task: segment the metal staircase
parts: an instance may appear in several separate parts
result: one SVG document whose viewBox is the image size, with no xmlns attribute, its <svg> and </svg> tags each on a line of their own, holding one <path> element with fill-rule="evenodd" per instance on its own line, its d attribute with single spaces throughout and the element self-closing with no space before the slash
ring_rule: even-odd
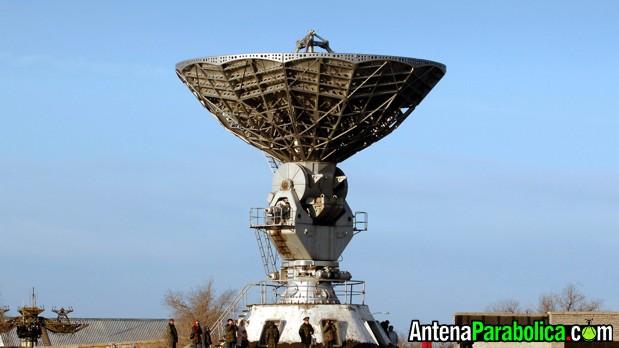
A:
<svg viewBox="0 0 619 348">
<path fill-rule="evenodd" d="M 255 228 L 256 239 L 259 247 L 259 251 L 264 267 L 265 272 L 268 277 L 271 273 L 277 272 L 276 261 L 271 244 L 268 238 L 266 229 Z"/>
<path fill-rule="evenodd" d="M 294 226 L 294 220 L 295 210 L 285 211 L 281 209 L 267 212 L 269 209 L 261 208 L 250 208 L 250 227 L 254 229 L 259 248 L 259 250 L 267 276 L 272 280 L 275 280 L 271 276 L 273 273 L 278 271 L 276 264 L 276 257 L 273 251 L 272 245 L 277 249 L 278 255 L 280 255 L 285 259 L 291 258 L 292 254 L 287 245 L 285 236 L 282 233 L 282 228 L 290 228 Z"/>
<path fill-rule="evenodd" d="M 263 304 L 267 303 L 267 288 L 274 286 L 264 282 L 260 282 L 256 283 L 250 283 L 245 286 L 230 303 L 230 304 L 214 322 L 209 326 L 212 330 L 212 332 L 218 339 L 219 344 L 215 347 L 223 347 L 225 340 L 225 328 L 228 318 L 233 318 L 238 311 L 238 307 L 242 306 L 241 314 L 235 319 L 239 320 L 244 319 L 250 314 L 250 309 L 252 305 L 248 304 L 248 296 L 249 290 L 257 288 L 259 289 L 260 298 L 256 303 Z"/>
</svg>

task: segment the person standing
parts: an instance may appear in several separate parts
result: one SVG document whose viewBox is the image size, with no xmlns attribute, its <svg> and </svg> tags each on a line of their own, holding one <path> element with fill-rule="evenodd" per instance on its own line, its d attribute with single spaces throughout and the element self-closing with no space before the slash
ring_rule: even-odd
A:
<svg viewBox="0 0 619 348">
<path fill-rule="evenodd" d="M 235 348 L 235 347 L 237 340 L 236 334 L 237 332 L 237 327 L 235 324 L 233 319 L 227 319 L 227 324 L 225 328 L 225 338 L 226 348 Z"/>
<path fill-rule="evenodd" d="M 309 348 L 312 343 L 312 335 L 314 334 L 314 330 L 311 324 L 309 324 L 309 317 L 305 317 L 303 320 L 303 324 L 302 324 L 299 329 L 299 333 L 301 340 L 302 345 L 303 343 L 303 348 Z"/>
<path fill-rule="evenodd" d="M 191 331 L 190 340 L 191 338 L 192 347 L 201 348 L 202 340 L 202 330 L 199 321 L 196 320 L 193 325 Z"/>
<path fill-rule="evenodd" d="M 336 342 L 337 329 L 330 319 L 326 323 L 322 330 L 323 334 L 323 344 L 328 348 L 333 348 L 333 347 Z"/>
<path fill-rule="evenodd" d="M 382 321 L 380 324 L 383 329 L 385 334 L 388 336 L 388 332 L 389 320 L 384 320 L 386 321 Z"/>
<path fill-rule="evenodd" d="M 389 326 L 388 329 L 388 336 L 390 340 L 390 342 L 393 347 L 397 347 L 398 345 L 398 341 L 399 341 L 397 333 L 394 331 L 393 330 L 393 326 Z"/>
<path fill-rule="evenodd" d="M 236 344 L 237 348 L 244 348 L 244 340 L 247 340 L 247 333 L 245 327 L 245 321 L 241 318 L 237 327 L 237 340 Z"/>
<path fill-rule="evenodd" d="M 212 343 L 211 332 L 210 328 L 207 326 L 205 326 L 203 336 L 203 342 L 204 348 L 210 348 Z"/>
<path fill-rule="evenodd" d="M 169 348 L 176 348 L 176 344 L 178 341 L 178 334 L 174 323 L 174 319 L 169 319 L 169 321 L 166 332 L 166 336 L 168 345 Z"/>
<path fill-rule="evenodd" d="M 268 348 L 277 348 L 277 346 L 279 339 L 279 331 L 278 329 L 275 325 L 273 321 L 268 321 L 267 323 L 267 327 L 266 331 L 265 338 L 266 339 Z"/>
</svg>

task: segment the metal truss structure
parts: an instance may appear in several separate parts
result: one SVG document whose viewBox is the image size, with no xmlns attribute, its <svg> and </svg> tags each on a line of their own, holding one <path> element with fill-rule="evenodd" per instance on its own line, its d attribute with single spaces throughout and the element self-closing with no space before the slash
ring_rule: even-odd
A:
<svg viewBox="0 0 619 348">
<path fill-rule="evenodd" d="M 8 319 L 4 318 L 3 314 L 9 310 L 8 307 L 0 307 L 0 333 L 8 332 L 15 328 L 22 347 L 35 347 L 40 338 L 46 347 L 51 345 L 48 331 L 58 334 L 74 334 L 89 325 L 87 323 L 79 322 L 73 322 L 68 318 L 68 314 L 74 311 L 72 308 L 56 310 L 55 308 L 51 310 L 58 315 L 57 320 L 45 318 L 39 315 L 46 310 L 36 305 L 36 296 L 33 288 L 32 299 L 32 304 L 28 306 L 19 307 L 18 311 L 22 316 Z"/>
<path fill-rule="evenodd" d="M 178 75 L 200 101 L 219 121 L 226 129 L 238 137 L 282 162 L 341 162 L 389 134 L 405 120 L 443 76 L 446 70 L 444 64 L 420 59 L 378 55 L 302 52 L 229 55 L 193 59 L 177 63 L 176 70 Z"/>
</svg>

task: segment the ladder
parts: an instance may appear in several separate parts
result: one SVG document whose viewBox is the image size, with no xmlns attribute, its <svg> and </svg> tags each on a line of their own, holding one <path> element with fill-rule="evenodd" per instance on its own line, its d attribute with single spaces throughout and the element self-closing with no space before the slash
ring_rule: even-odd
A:
<svg viewBox="0 0 619 348">
<path fill-rule="evenodd" d="M 272 156 L 266 153 L 264 153 L 264 155 L 271 170 L 274 174 L 278 169 L 280 165 L 281 167 L 281 163 Z"/>
<path fill-rule="evenodd" d="M 276 263 L 276 259 L 274 255 L 273 250 L 265 229 L 261 228 L 256 228 L 255 231 L 256 239 L 259 247 L 259 251 L 264 267 L 267 277 L 272 273 L 277 271 Z M 264 151 L 264 155 L 270 168 L 273 173 L 276 173 L 278 169 L 282 164 L 272 156 Z"/>
<path fill-rule="evenodd" d="M 267 230 L 260 228 L 256 228 L 255 231 L 256 239 L 259 247 L 259 251 L 264 267 L 267 277 L 272 273 L 277 272 L 276 261 L 271 244 L 267 235 Z"/>
</svg>

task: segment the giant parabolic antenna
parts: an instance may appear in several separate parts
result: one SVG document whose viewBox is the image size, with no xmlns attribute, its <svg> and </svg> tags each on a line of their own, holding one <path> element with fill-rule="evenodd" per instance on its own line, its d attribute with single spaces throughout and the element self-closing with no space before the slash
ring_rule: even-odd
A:
<svg viewBox="0 0 619 348">
<path fill-rule="evenodd" d="M 446 71 L 445 65 L 427 60 L 392 56 L 333 52 L 326 41 L 311 30 L 308 35 L 298 42 L 294 53 L 265 53 L 216 56 L 186 60 L 175 65 L 178 76 L 209 112 L 231 133 L 282 163 L 275 172 L 266 207 L 251 211 L 251 227 L 265 234 L 270 241 L 266 251 L 273 245 L 282 261 L 280 268 L 269 271 L 269 282 L 276 294 L 273 302 L 262 301 L 249 307 L 247 332 L 251 343 L 264 345 L 264 326 L 271 320 L 278 325 L 281 333 L 280 346 L 299 345 L 298 327 L 306 315 L 316 330 L 316 343 L 323 343 L 319 328 L 329 319 L 339 328 L 336 345 L 387 345 L 388 339 L 377 325 L 364 301 L 364 283 L 352 280 L 351 273 L 340 270 L 338 260 L 355 233 L 366 228 L 368 215 L 354 213 L 346 202 L 347 178 L 336 165 L 390 134 L 408 117 L 444 75 Z M 323 48 L 326 52 L 314 52 L 315 47 Z M 261 248 L 266 267 L 269 262 Z"/>
</svg>

